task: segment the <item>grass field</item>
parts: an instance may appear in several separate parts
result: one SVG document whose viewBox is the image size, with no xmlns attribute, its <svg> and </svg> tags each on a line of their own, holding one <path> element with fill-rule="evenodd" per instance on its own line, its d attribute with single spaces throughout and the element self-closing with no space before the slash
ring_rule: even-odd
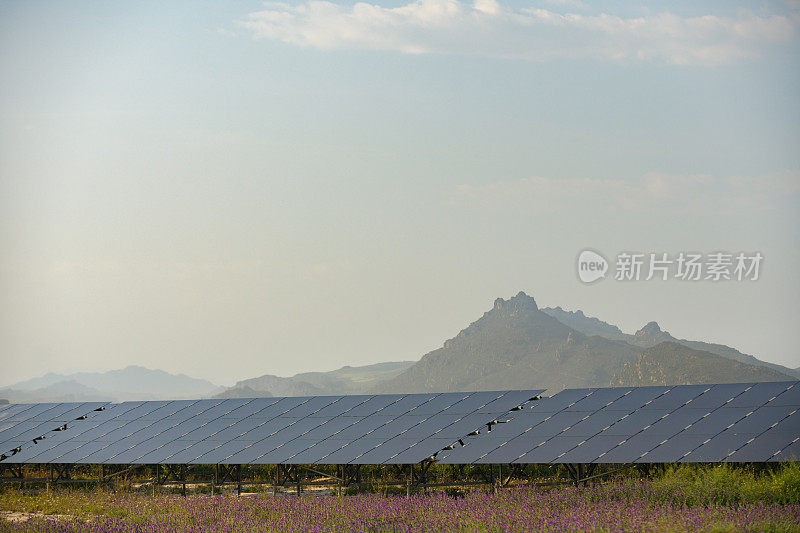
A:
<svg viewBox="0 0 800 533">
<path fill-rule="evenodd" d="M 231 495 L 155 495 L 138 493 L 66 490 L 28 494 L 6 489 L 0 498 L 4 520 L 0 522 L 0 531 L 116 532 L 123 531 L 154 532 L 357 531 L 369 532 L 468 531 L 473 532 L 516 531 L 749 531 L 800 532 L 800 467 L 795 463 L 776 472 L 756 474 L 748 470 L 724 466 L 672 469 L 654 479 L 624 477 L 589 487 L 513 488 L 494 494 L 476 490 L 455 498 L 439 492 L 410 498 L 367 493 L 341 497 L 305 495 L 301 498 L 260 494 L 238 497 Z"/>
</svg>

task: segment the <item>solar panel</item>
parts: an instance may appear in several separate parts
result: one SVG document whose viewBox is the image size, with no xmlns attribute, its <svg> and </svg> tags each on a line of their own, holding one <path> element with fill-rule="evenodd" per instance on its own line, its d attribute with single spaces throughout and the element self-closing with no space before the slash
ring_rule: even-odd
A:
<svg viewBox="0 0 800 533">
<path fill-rule="evenodd" d="M 591 394 L 596 389 L 566 389 L 553 396 L 542 398 L 532 403 L 531 408 L 539 412 L 555 412 L 563 410 L 587 396 Z"/>
<path fill-rule="evenodd" d="M 345 446 L 349 442 L 341 439 L 329 439 L 320 441 L 309 439 L 298 439 L 298 448 L 305 444 L 305 447 L 295 455 L 286 459 L 283 463 L 292 464 L 310 464 L 320 462 L 322 458 Z"/>
<path fill-rule="evenodd" d="M 405 395 L 378 395 L 354 407 L 344 415 L 346 416 L 359 417 L 363 417 L 380 412 L 380 410 L 384 409 L 390 405 L 403 399 Z M 425 395 L 424 396 L 432 397 L 436 395 Z"/>
<path fill-rule="evenodd" d="M 476 438 L 474 439 L 460 439 L 467 445 L 463 446 L 457 440 L 446 444 L 442 447 L 453 445 L 453 449 L 440 451 L 436 458 L 444 464 L 466 464 L 474 462 L 490 452 L 504 445 L 508 440 L 504 440 L 491 438 Z"/>
<path fill-rule="evenodd" d="M 619 436 L 613 435 L 604 435 L 600 434 L 590 438 L 568 451 L 562 456 L 554 460 L 554 462 L 561 463 L 589 463 L 594 462 L 602 455 L 618 445 L 621 440 Z"/>
<path fill-rule="evenodd" d="M 794 382 L 764 382 L 754 384 L 750 389 L 744 392 L 735 398 L 724 407 L 758 407 L 785 391 Z"/>
<path fill-rule="evenodd" d="M 634 390 L 632 387 L 616 387 L 614 388 L 598 389 L 566 408 L 567 411 L 595 411 L 603 407 L 611 404 L 615 401 L 623 397 Z"/>
<path fill-rule="evenodd" d="M 789 387 L 770 402 L 771 405 L 780 406 L 796 406 L 800 405 L 800 384 L 796 383 Z"/>
<path fill-rule="evenodd" d="M 333 464 L 411 464 L 432 456 L 443 463 L 654 462 L 693 461 L 770 461 L 797 455 L 800 430 L 800 389 L 795 382 L 659 387 L 625 387 L 564 390 L 548 398 L 536 399 L 543 391 L 499 391 L 468 393 L 294 397 L 278 398 L 101 403 L 15 404 L 0 408 L 0 447 L 21 449 L 4 460 L 10 462 L 120 463 Z M 66 424 L 65 431 L 51 431 Z"/>
<path fill-rule="evenodd" d="M 653 435 L 646 432 L 642 432 L 622 441 L 606 452 L 600 454 L 594 462 L 601 463 L 631 463 L 640 457 L 657 446 L 664 440 L 664 436 Z"/>
<path fill-rule="evenodd" d="M 679 436 L 666 439 L 653 449 L 645 453 L 634 461 L 637 462 L 643 462 L 666 463 L 678 461 L 682 459 L 690 452 L 696 448 L 702 446 L 705 442 L 710 441 L 711 437 L 704 435 L 679 435 Z"/>
<path fill-rule="evenodd" d="M 440 439 L 428 439 L 419 442 L 384 461 L 383 464 L 413 464 L 418 463 L 432 456 L 441 449 L 441 443 Z M 362 464 L 365 459 L 361 458 Z"/>
<path fill-rule="evenodd" d="M 614 410 L 632 411 L 639 408 L 661 396 L 671 389 L 670 387 L 654 386 L 640 387 L 634 389 L 629 393 L 617 399 L 605 409 Z"/>
<path fill-rule="evenodd" d="M 357 406 L 369 400 L 372 396 L 367 395 L 343 396 L 336 401 L 314 413 L 310 416 L 317 417 L 335 417 L 343 415 Z"/>
<path fill-rule="evenodd" d="M 610 411 L 602 410 L 597 412 L 584 414 L 584 418 L 574 424 L 568 429 L 562 432 L 562 436 L 580 436 L 587 437 L 592 436 L 602 431 L 619 420 L 624 415 L 618 411 Z"/>
<path fill-rule="evenodd" d="M 666 392 L 641 407 L 641 409 L 650 410 L 675 410 L 683 405 L 691 402 L 705 392 L 711 389 L 712 385 L 686 385 L 672 387 Z"/>
<path fill-rule="evenodd" d="M 544 443 L 529 451 L 519 458 L 512 462 L 525 463 L 543 463 L 552 462 L 583 441 L 582 437 L 572 437 L 556 436 L 548 440 Z M 486 458 L 491 461 L 492 453 Z"/>
<path fill-rule="evenodd" d="M 768 461 L 800 461 L 800 437 L 796 437 L 792 442 L 778 453 L 773 455 Z"/>
<path fill-rule="evenodd" d="M 487 403 L 487 404 L 476 411 L 479 413 L 506 413 L 518 406 L 526 405 L 531 406 L 539 400 L 534 401 L 533 399 L 538 397 L 545 391 L 541 390 L 513 390 L 504 392 L 500 397 Z"/>
<path fill-rule="evenodd" d="M 715 409 L 722 406 L 736 398 L 740 394 L 744 393 L 746 389 L 752 387 L 753 383 L 747 383 L 745 384 L 725 384 L 715 385 L 708 391 L 694 399 L 689 405 L 696 409 Z"/>
</svg>

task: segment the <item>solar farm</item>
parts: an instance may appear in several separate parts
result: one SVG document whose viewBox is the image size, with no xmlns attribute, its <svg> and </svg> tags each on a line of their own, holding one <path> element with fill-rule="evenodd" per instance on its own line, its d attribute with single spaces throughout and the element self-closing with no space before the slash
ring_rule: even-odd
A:
<svg viewBox="0 0 800 533">
<path fill-rule="evenodd" d="M 222 399 L 109 403 L 10 404 L 0 407 L 0 468 L 5 482 L 76 483 L 79 466 L 96 465 L 97 475 L 85 480 L 111 485 L 131 472 L 152 472 L 147 485 L 180 485 L 185 494 L 187 481 L 210 483 L 214 487 L 268 484 L 275 492 L 288 487 L 300 494 L 303 489 L 322 484 L 341 489 L 376 482 L 363 479 L 363 467 L 378 465 L 391 474 L 381 482 L 407 488 L 484 484 L 496 488 L 518 483 L 536 483 L 530 465 L 563 465 L 573 484 L 585 483 L 627 465 L 661 465 L 673 463 L 771 463 L 797 460 L 800 454 L 800 382 L 787 382 L 579 389 L 566 389 L 549 396 L 544 389 L 462 393 Z M 460 479 L 437 480 L 431 473 L 432 465 L 455 465 L 453 472 L 465 473 Z M 273 465 L 270 479 L 257 479 L 251 474 L 257 465 Z"/>
<path fill-rule="evenodd" d="M 429 394 L 289 397 L 163 401 L 9 404 L 0 407 L 0 531 L 114 532 L 395 531 L 800 531 L 800 381 L 767 383 L 567 389 L 549 395 L 545 389 Z"/>
</svg>

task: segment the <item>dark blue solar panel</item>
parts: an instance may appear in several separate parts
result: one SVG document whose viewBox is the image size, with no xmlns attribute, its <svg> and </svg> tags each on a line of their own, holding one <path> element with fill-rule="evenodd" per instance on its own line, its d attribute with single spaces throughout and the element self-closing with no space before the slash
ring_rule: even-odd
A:
<svg viewBox="0 0 800 533">
<path fill-rule="evenodd" d="M 627 439 L 608 451 L 600 455 L 595 462 L 600 463 L 629 463 L 634 461 L 644 454 L 657 446 L 664 440 L 664 436 L 653 435 L 646 432 L 642 432 Z"/>
<path fill-rule="evenodd" d="M 548 419 L 533 427 L 530 433 L 540 436 L 554 436 L 570 428 L 582 420 L 586 416 L 586 412 L 574 411 L 563 411 L 554 414 Z"/>
<path fill-rule="evenodd" d="M 733 425 L 729 431 L 742 434 L 751 433 L 759 434 L 767 429 L 772 425 L 789 416 L 796 408 L 791 406 L 774 406 L 770 403 L 753 411 L 750 415 Z"/>
<path fill-rule="evenodd" d="M 712 410 L 732 402 L 735 398 L 744 393 L 747 389 L 752 387 L 753 383 L 747 383 L 745 384 L 725 384 L 715 385 L 707 392 L 693 400 L 690 406 L 697 409 L 705 409 Z"/>
<path fill-rule="evenodd" d="M 777 396 L 786 390 L 793 382 L 767 382 L 753 384 L 750 389 L 744 392 L 735 398 L 729 403 L 724 407 L 748 407 L 752 408 L 761 406 L 771 399 Z"/>
<path fill-rule="evenodd" d="M 345 428 L 336 435 L 336 438 L 339 438 L 349 440 L 354 440 L 361 437 L 393 420 L 393 417 L 378 415 L 374 415 L 358 420 L 358 422 Z"/>
<path fill-rule="evenodd" d="M 369 400 L 373 396 L 365 395 L 358 395 L 354 396 L 347 396 L 343 397 L 314 413 L 310 416 L 319 417 L 335 417 L 343 415 L 357 406 Z"/>
<path fill-rule="evenodd" d="M 504 445 L 493 450 L 483 457 L 475 460 L 475 462 L 482 463 L 509 463 L 517 459 L 536 447 L 544 444 L 547 440 L 553 438 L 550 436 L 545 436 L 535 435 L 530 432 L 510 440 Z M 469 443 L 468 447 L 473 445 Z"/>
<path fill-rule="evenodd" d="M 583 399 L 579 400 L 572 405 L 566 408 L 566 410 L 573 411 L 596 411 L 608 405 L 621 398 L 627 393 L 631 393 L 634 389 L 630 387 L 614 387 L 616 388 L 597 389 Z"/>
<path fill-rule="evenodd" d="M 399 416 L 408 413 L 419 415 L 420 413 L 417 409 L 434 398 L 434 395 L 420 394 L 413 394 L 404 397 L 401 399 L 388 405 L 380 411 L 380 415 L 395 416 Z"/>
<path fill-rule="evenodd" d="M 533 398 L 541 395 L 545 391 L 540 389 L 538 390 L 521 390 L 507 391 L 499 398 L 488 403 L 477 411 L 480 413 L 507 413 L 511 409 L 524 404 L 529 407 L 537 404 L 539 400 L 532 401 Z"/>
<path fill-rule="evenodd" d="M 488 405 L 495 400 L 502 396 L 502 392 L 492 391 L 494 392 L 477 392 L 473 393 L 468 397 L 452 405 L 446 410 L 450 414 L 464 414 L 473 413 Z"/>
<path fill-rule="evenodd" d="M 800 406 L 800 385 L 795 384 L 783 392 L 770 402 L 771 405 L 780 406 L 792 406 L 796 407 Z"/>
<path fill-rule="evenodd" d="M 679 461 L 684 458 L 687 454 L 712 438 L 706 435 L 686 435 L 680 434 L 667 439 L 655 448 L 636 460 L 636 462 L 655 463 L 666 463 Z"/>
<path fill-rule="evenodd" d="M 751 411 L 749 408 L 741 407 L 718 409 L 712 412 L 706 413 L 703 418 L 693 423 L 689 428 L 685 430 L 685 434 L 706 435 L 715 435 L 731 427 Z"/>
<path fill-rule="evenodd" d="M 506 441 L 490 439 L 483 439 L 468 438 L 460 440 L 467 445 L 463 446 L 457 441 L 450 443 L 443 443 L 442 449 L 446 446 L 453 446 L 452 450 L 441 450 L 437 456 L 437 459 L 444 464 L 465 464 L 472 463 L 496 448 L 503 445 Z"/>
<path fill-rule="evenodd" d="M 305 402 L 280 416 L 284 416 L 302 418 L 316 415 L 320 410 L 333 404 L 342 397 L 338 396 L 320 396 L 311 398 L 306 402 Z"/>
<path fill-rule="evenodd" d="M 469 396 L 469 393 L 443 393 L 414 409 L 414 414 L 421 415 L 432 415 L 447 412 L 447 409 Z"/>
<path fill-rule="evenodd" d="M 188 446 L 184 450 L 178 451 L 171 455 L 160 461 L 160 463 L 183 464 L 187 464 L 191 463 L 198 464 L 214 464 L 218 461 L 211 460 L 214 456 L 213 450 L 218 449 L 223 443 L 216 441 L 202 441 L 198 442 L 176 441 L 176 445 L 179 443 L 186 443 Z M 198 458 L 209 458 L 209 460 L 200 459 Z"/>
<path fill-rule="evenodd" d="M 263 419 L 236 419 L 222 418 L 221 420 L 232 423 L 231 424 L 218 432 L 210 436 L 205 440 L 223 441 L 227 442 L 227 441 L 241 438 L 257 427 L 265 423 Z"/>
<path fill-rule="evenodd" d="M 527 430 L 533 428 L 552 415 L 552 413 L 544 413 L 526 412 L 523 414 L 511 414 L 514 418 L 511 419 L 507 418 L 508 422 L 499 424 L 492 426 L 491 435 L 493 439 L 502 440 L 507 440 L 521 434 Z"/>
<path fill-rule="evenodd" d="M 248 418 L 270 406 L 277 404 L 282 398 L 257 398 L 247 401 L 241 405 L 236 407 L 229 412 L 222 415 L 224 418 L 240 419 Z"/>
<path fill-rule="evenodd" d="M 734 462 L 763 462 L 768 460 L 790 444 L 798 437 L 798 433 L 788 433 L 777 431 L 773 429 L 765 432 L 739 448 L 726 460 Z"/>
<path fill-rule="evenodd" d="M 310 464 L 318 462 L 324 457 L 345 446 L 349 441 L 338 439 L 331 439 L 320 441 L 308 439 L 298 439 L 298 448 L 305 444 L 305 448 L 294 456 L 287 458 L 284 462 L 290 464 Z"/>
<path fill-rule="evenodd" d="M 436 452 L 440 450 L 439 439 L 429 439 L 417 443 L 394 456 L 383 462 L 383 464 L 415 464 L 433 456 Z M 360 460 L 364 464 L 369 464 L 364 462 L 363 456 Z"/>
<path fill-rule="evenodd" d="M 592 436 L 611 426 L 620 419 L 624 414 L 619 411 L 607 411 L 603 410 L 595 413 L 588 413 L 584 414 L 585 419 L 575 423 L 571 428 L 562 433 L 563 436 L 584 436 L 582 437 Z"/>
<path fill-rule="evenodd" d="M 365 453 L 384 441 L 380 439 L 358 439 L 335 451 L 320 460 L 322 463 L 333 464 L 344 464 L 349 463 L 359 456 Z"/>
<path fill-rule="evenodd" d="M 671 436 L 682 431 L 687 427 L 702 419 L 705 415 L 710 412 L 706 409 L 696 409 L 687 406 L 667 414 L 667 415 L 652 424 L 646 431 L 650 434 L 665 436 Z"/>
<path fill-rule="evenodd" d="M 513 462 L 520 463 L 541 463 L 552 462 L 566 454 L 567 451 L 575 447 L 584 440 L 580 437 L 571 437 L 557 436 L 550 439 L 545 443 L 529 451 L 524 455 Z M 487 459 L 491 458 L 493 454 L 490 454 Z"/>
<path fill-rule="evenodd" d="M 276 417 L 281 416 L 296 408 L 306 402 L 310 401 L 312 398 L 304 397 L 296 397 L 294 398 L 283 398 L 273 403 L 250 415 L 250 418 L 270 419 Z"/>
<path fill-rule="evenodd" d="M 748 441 L 752 440 L 756 437 L 751 434 L 737 434 L 728 432 L 724 432 L 720 434 L 713 436 L 709 442 L 698 447 L 681 460 L 688 462 L 709 462 L 730 460 L 731 454 L 746 445 Z"/>
<path fill-rule="evenodd" d="M 604 434 L 624 436 L 631 436 L 658 422 L 663 416 L 668 414 L 668 411 L 643 409 L 630 413 L 613 424 L 607 429 L 603 431 Z"/>
<path fill-rule="evenodd" d="M 642 407 L 649 402 L 651 402 L 668 391 L 671 387 L 639 387 L 634 389 L 629 393 L 619 398 L 606 408 L 612 410 L 621 410 L 629 412 Z"/>
<path fill-rule="evenodd" d="M 553 462 L 562 463 L 588 463 L 595 462 L 601 454 L 607 452 L 616 446 L 621 440 L 619 436 L 611 435 L 604 435 L 600 434 L 590 438 L 569 451 L 562 456 L 555 459 Z"/>
<path fill-rule="evenodd" d="M 554 412 L 561 411 L 592 393 L 596 389 L 566 389 L 553 396 L 540 399 L 531 403 L 530 407 L 538 412 Z"/>
<path fill-rule="evenodd" d="M 713 385 L 687 385 L 673 387 L 667 392 L 644 405 L 641 409 L 661 409 L 669 411 L 677 409 L 688 402 L 689 404 L 706 391 L 711 389 Z"/>
<path fill-rule="evenodd" d="M 793 442 L 781 450 L 779 454 L 773 455 L 768 461 L 800 461 L 800 437 L 796 437 Z"/>
<path fill-rule="evenodd" d="M 354 407 L 343 416 L 364 417 L 379 412 L 388 406 L 403 399 L 405 395 L 380 395 L 372 398 L 361 404 Z M 432 397 L 436 395 L 428 395 Z"/>
</svg>

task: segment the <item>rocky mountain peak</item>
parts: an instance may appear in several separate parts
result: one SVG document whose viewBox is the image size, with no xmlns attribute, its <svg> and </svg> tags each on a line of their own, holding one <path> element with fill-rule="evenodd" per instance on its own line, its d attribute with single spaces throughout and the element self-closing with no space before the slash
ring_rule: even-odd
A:
<svg viewBox="0 0 800 533">
<path fill-rule="evenodd" d="M 654 321 L 649 322 L 634 334 L 638 337 L 647 336 L 652 336 L 657 335 L 663 332 L 658 323 Z"/>
<path fill-rule="evenodd" d="M 522 310 L 539 310 L 534 298 L 528 295 L 524 291 L 520 291 L 517 295 L 507 300 L 501 298 L 497 298 L 494 303 L 494 310 L 498 311 L 503 310 L 517 311 Z"/>
</svg>

